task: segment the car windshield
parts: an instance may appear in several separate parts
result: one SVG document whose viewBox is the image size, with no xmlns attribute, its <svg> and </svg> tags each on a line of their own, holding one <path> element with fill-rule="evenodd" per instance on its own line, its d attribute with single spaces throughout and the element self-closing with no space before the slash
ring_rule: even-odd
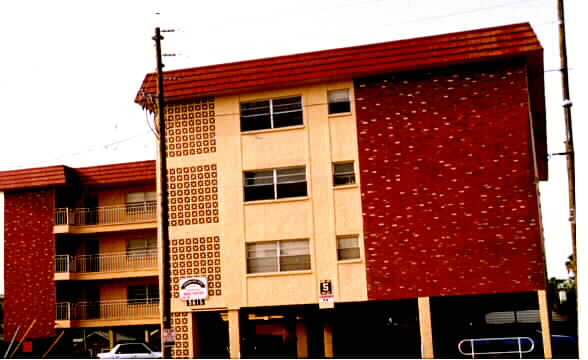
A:
<svg viewBox="0 0 588 360">
<path fill-rule="evenodd" d="M 159 352 L 159 351 L 158 347 L 155 346 L 157 345 L 145 343 L 143 344 L 148 347 L 152 352 Z"/>
</svg>

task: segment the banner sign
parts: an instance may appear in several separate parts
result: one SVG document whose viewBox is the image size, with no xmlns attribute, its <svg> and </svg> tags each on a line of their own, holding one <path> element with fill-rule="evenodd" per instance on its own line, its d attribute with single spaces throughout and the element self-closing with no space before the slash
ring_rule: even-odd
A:
<svg viewBox="0 0 588 360">
<path fill-rule="evenodd" d="M 207 299 L 208 295 L 208 290 L 207 277 L 195 277 L 191 278 L 180 279 L 179 286 L 180 284 L 180 299 L 185 301 L 192 300 L 202 300 Z"/>
</svg>

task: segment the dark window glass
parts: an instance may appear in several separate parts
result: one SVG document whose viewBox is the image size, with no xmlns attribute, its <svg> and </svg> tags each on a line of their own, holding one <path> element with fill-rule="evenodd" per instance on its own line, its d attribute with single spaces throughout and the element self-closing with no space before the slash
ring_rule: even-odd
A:
<svg viewBox="0 0 588 360">
<path fill-rule="evenodd" d="M 156 284 L 151 284 L 147 285 L 128 286 L 128 298 L 129 304 L 154 304 L 159 303 L 159 286 Z"/>
<path fill-rule="evenodd" d="M 344 185 L 355 184 L 355 180 L 354 167 L 353 162 L 348 162 L 346 163 L 337 163 L 333 165 L 334 173 L 333 182 L 335 186 Z"/>
<path fill-rule="evenodd" d="M 147 348 L 146 348 L 140 344 L 121 344 L 117 352 L 117 353 L 126 354 L 145 353 L 149 352 Z"/>
<path fill-rule="evenodd" d="M 271 128 L 271 120 L 270 103 L 268 99 L 264 101 L 241 103 L 241 131 L 250 131 Z"/>
<path fill-rule="evenodd" d="M 282 198 L 303 196 L 307 196 L 307 184 L 305 176 L 305 167 L 299 168 L 277 169 L 277 198 Z"/>
<path fill-rule="evenodd" d="M 268 100 L 241 103 L 241 113 L 240 117 L 241 123 L 241 131 L 247 131 L 285 127 L 299 125 L 303 124 L 302 105 L 301 96 L 292 97 Z"/>
<path fill-rule="evenodd" d="M 328 91 L 328 110 L 329 114 L 346 113 L 351 112 L 351 107 L 349 93 L 350 92 L 346 89 L 342 90 Z"/>
<path fill-rule="evenodd" d="M 275 199 L 273 179 L 273 170 L 263 171 L 244 172 L 244 200 L 249 201 L 269 199 Z"/>
<path fill-rule="evenodd" d="M 150 353 L 149 349 L 144 346 L 145 345 L 139 344 L 123 344 L 125 345 L 121 345 L 121 353 L 131 354 L 144 353 Z"/>
<path fill-rule="evenodd" d="M 288 126 L 303 125 L 303 114 L 302 110 L 301 97 L 291 97 L 289 98 L 276 99 L 272 100 L 273 110 L 273 118 L 274 128 L 286 127 Z"/>
</svg>

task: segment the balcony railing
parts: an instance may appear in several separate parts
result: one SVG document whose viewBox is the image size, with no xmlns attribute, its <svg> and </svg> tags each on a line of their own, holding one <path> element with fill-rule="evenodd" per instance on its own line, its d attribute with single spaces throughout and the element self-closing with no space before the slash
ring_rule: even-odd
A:
<svg viewBox="0 0 588 360">
<path fill-rule="evenodd" d="M 147 249 L 145 250 L 135 250 L 123 253 L 96 254 L 90 255 L 80 255 L 76 256 L 66 255 L 56 255 L 56 272 L 59 273 L 115 272 L 133 271 L 140 270 L 157 269 L 157 249 Z"/>
<path fill-rule="evenodd" d="M 119 300 L 99 302 L 62 302 L 56 304 L 56 320 L 126 320 L 147 319 L 151 318 L 155 319 L 159 317 L 159 298 L 148 298 L 150 299 L 130 300 Z"/>
<path fill-rule="evenodd" d="M 110 225 L 138 223 L 152 221 L 156 220 L 156 212 L 157 206 L 155 201 L 148 201 L 139 203 L 131 203 L 124 205 L 93 208 L 57 208 L 55 214 L 55 225 Z"/>
</svg>

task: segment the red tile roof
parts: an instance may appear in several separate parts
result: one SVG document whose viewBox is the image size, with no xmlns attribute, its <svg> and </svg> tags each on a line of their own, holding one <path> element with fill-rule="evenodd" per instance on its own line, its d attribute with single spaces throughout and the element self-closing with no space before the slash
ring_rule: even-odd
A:
<svg viewBox="0 0 588 360">
<path fill-rule="evenodd" d="M 542 58 L 542 47 L 529 24 L 525 23 L 470 31 L 367 45 L 268 58 L 177 70 L 165 72 L 166 76 L 179 79 L 165 82 L 165 98 L 170 102 L 204 96 L 222 95 L 319 82 L 348 79 L 384 73 L 413 70 L 521 56 Z M 156 75 L 150 72 L 145 78 L 135 100 L 138 104 L 145 104 L 145 94 L 156 96 Z"/>
<path fill-rule="evenodd" d="M 81 183 L 87 185 L 105 185 L 144 182 L 151 182 L 155 183 L 156 169 L 155 161 L 151 160 L 148 161 L 134 162 L 79 168 L 75 169 Z"/>
<path fill-rule="evenodd" d="M 55 186 L 60 185 L 65 185 L 67 182 L 66 167 L 62 165 L 57 166 L 53 166 L 30 169 L 15 170 L 9 171 L 4 171 L 0 172 L 0 191 Z"/>
<path fill-rule="evenodd" d="M 539 179 L 547 180 L 547 154 L 543 60 L 543 49 L 530 25 L 523 23 L 469 31 L 397 41 L 246 61 L 169 71 L 164 74 L 178 80 L 166 81 L 164 90 L 166 101 L 171 102 L 192 99 L 197 97 L 224 95 L 296 86 L 327 81 L 346 80 L 385 73 L 430 69 L 438 67 L 515 58 L 526 58 L 528 72 L 530 103 L 534 132 Z M 151 73 L 146 76 L 134 101 L 150 108 L 146 102 L 147 98 L 156 99 L 156 75 Z"/>
<path fill-rule="evenodd" d="M 75 183 L 80 183 L 84 185 L 94 186 L 137 183 L 155 183 L 156 168 L 155 161 L 149 160 L 150 161 L 133 162 L 117 164 L 96 166 L 73 169 L 62 165 L 38 168 L 6 171 L 0 171 L 0 191 L 5 191 L 36 188 L 71 185 Z"/>
</svg>

